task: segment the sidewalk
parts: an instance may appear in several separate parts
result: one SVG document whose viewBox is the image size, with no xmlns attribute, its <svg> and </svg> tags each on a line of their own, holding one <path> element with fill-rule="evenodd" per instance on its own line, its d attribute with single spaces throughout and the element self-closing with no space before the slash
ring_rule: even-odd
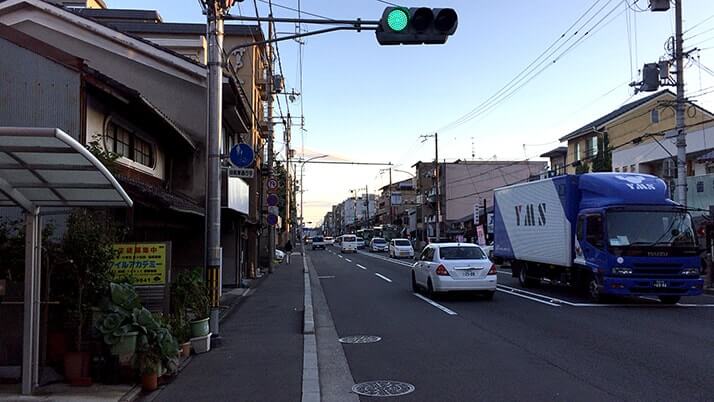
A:
<svg viewBox="0 0 714 402">
<path fill-rule="evenodd" d="M 259 285 L 237 306 L 231 310 L 222 321 L 220 346 L 205 354 L 194 356 L 189 364 L 172 383 L 146 397 L 146 401 L 206 401 L 211 400 L 250 401 L 301 401 L 303 364 L 303 268 L 300 256 L 293 256 L 291 263 L 277 265 L 273 273 L 260 280 Z"/>
</svg>

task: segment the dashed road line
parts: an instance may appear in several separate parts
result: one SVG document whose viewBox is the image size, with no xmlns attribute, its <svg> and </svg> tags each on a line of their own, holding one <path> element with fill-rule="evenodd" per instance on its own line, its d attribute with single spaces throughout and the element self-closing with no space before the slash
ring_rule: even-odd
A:
<svg viewBox="0 0 714 402">
<path fill-rule="evenodd" d="M 356 264 L 356 266 L 364 270 L 367 270 L 367 268 L 359 264 Z"/>
<path fill-rule="evenodd" d="M 549 301 L 539 299 L 535 297 L 527 296 L 529 295 L 519 293 L 517 289 L 508 287 L 502 288 L 503 285 L 496 285 L 498 286 L 496 290 L 507 294 L 527 299 L 554 307 L 560 307 L 560 305 Z"/>
<path fill-rule="evenodd" d="M 413 293 L 414 295 L 415 296 L 435 307 L 446 313 L 450 315 L 456 315 L 458 314 L 454 311 L 446 307 L 427 298 L 417 293 Z"/>
<path fill-rule="evenodd" d="M 344 258 L 345 260 L 346 261 L 351 263 L 353 261 L 347 258 Z"/>
<path fill-rule="evenodd" d="M 391 283 L 392 281 L 392 280 L 385 276 L 378 273 L 375 273 L 376 276 L 386 281 Z"/>
<path fill-rule="evenodd" d="M 318 279 L 334 279 L 335 277 L 336 276 L 331 276 L 327 275 L 329 276 L 318 276 Z"/>
<path fill-rule="evenodd" d="M 404 266 L 411 268 L 414 265 L 409 263 L 378 255 L 375 254 L 362 251 L 358 251 L 358 253 L 367 256 L 396 264 Z"/>
<path fill-rule="evenodd" d="M 343 256 L 339 255 L 336 255 L 341 259 L 343 259 Z"/>
</svg>

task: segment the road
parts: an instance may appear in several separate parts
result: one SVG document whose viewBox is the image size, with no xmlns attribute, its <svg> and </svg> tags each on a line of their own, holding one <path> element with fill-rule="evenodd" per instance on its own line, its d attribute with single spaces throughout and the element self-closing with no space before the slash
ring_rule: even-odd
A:
<svg viewBox="0 0 714 402">
<path fill-rule="evenodd" d="M 584 401 L 625 400 L 710 401 L 714 392 L 714 297 L 706 296 L 682 300 L 682 306 L 665 306 L 653 300 L 638 299 L 618 301 L 615 305 L 592 305 L 572 291 L 545 286 L 524 294 L 506 269 L 499 269 L 499 291 L 492 302 L 470 295 L 443 296 L 434 302 L 411 292 L 409 261 L 394 261 L 366 253 L 341 255 L 334 247 L 308 252 L 322 285 L 339 336 L 374 335 L 382 338 L 380 342 L 365 344 L 342 344 L 355 383 L 376 380 L 396 380 L 414 385 L 414 392 L 397 399 L 411 401 L 512 400 Z"/>
</svg>

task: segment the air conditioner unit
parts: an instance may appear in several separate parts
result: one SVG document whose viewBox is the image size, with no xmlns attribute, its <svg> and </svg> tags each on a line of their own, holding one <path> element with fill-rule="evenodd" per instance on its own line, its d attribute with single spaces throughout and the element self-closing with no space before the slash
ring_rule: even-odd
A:
<svg viewBox="0 0 714 402">
<path fill-rule="evenodd" d="M 651 11 L 655 12 L 660 11 L 668 11 L 670 7 L 670 0 L 650 0 L 650 7 Z"/>
</svg>

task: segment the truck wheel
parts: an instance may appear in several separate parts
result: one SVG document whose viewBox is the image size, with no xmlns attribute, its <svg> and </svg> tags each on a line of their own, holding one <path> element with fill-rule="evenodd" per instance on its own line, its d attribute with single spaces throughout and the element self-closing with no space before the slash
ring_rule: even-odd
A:
<svg viewBox="0 0 714 402">
<path fill-rule="evenodd" d="M 680 300 L 681 296 L 659 296 L 659 300 L 664 304 L 671 304 L 669 305 L 677 304 Z"/>
<path fill-rule="evenodd" d="M 535 287 L 540 282 L 528 276 L 528 271 L 527 264 L 523 263 L 519 271 L 519 282 L 523 287 L 528 288 Z"/>
<path fill-rule="evenodd" d="M 587 285 L 588 294 L 592 302 L 597 303 L 603 303 L 607 301 L 607 295 L 602 293 L 600 281 L 593 275 L 591 275 Z"/>
</svg>

